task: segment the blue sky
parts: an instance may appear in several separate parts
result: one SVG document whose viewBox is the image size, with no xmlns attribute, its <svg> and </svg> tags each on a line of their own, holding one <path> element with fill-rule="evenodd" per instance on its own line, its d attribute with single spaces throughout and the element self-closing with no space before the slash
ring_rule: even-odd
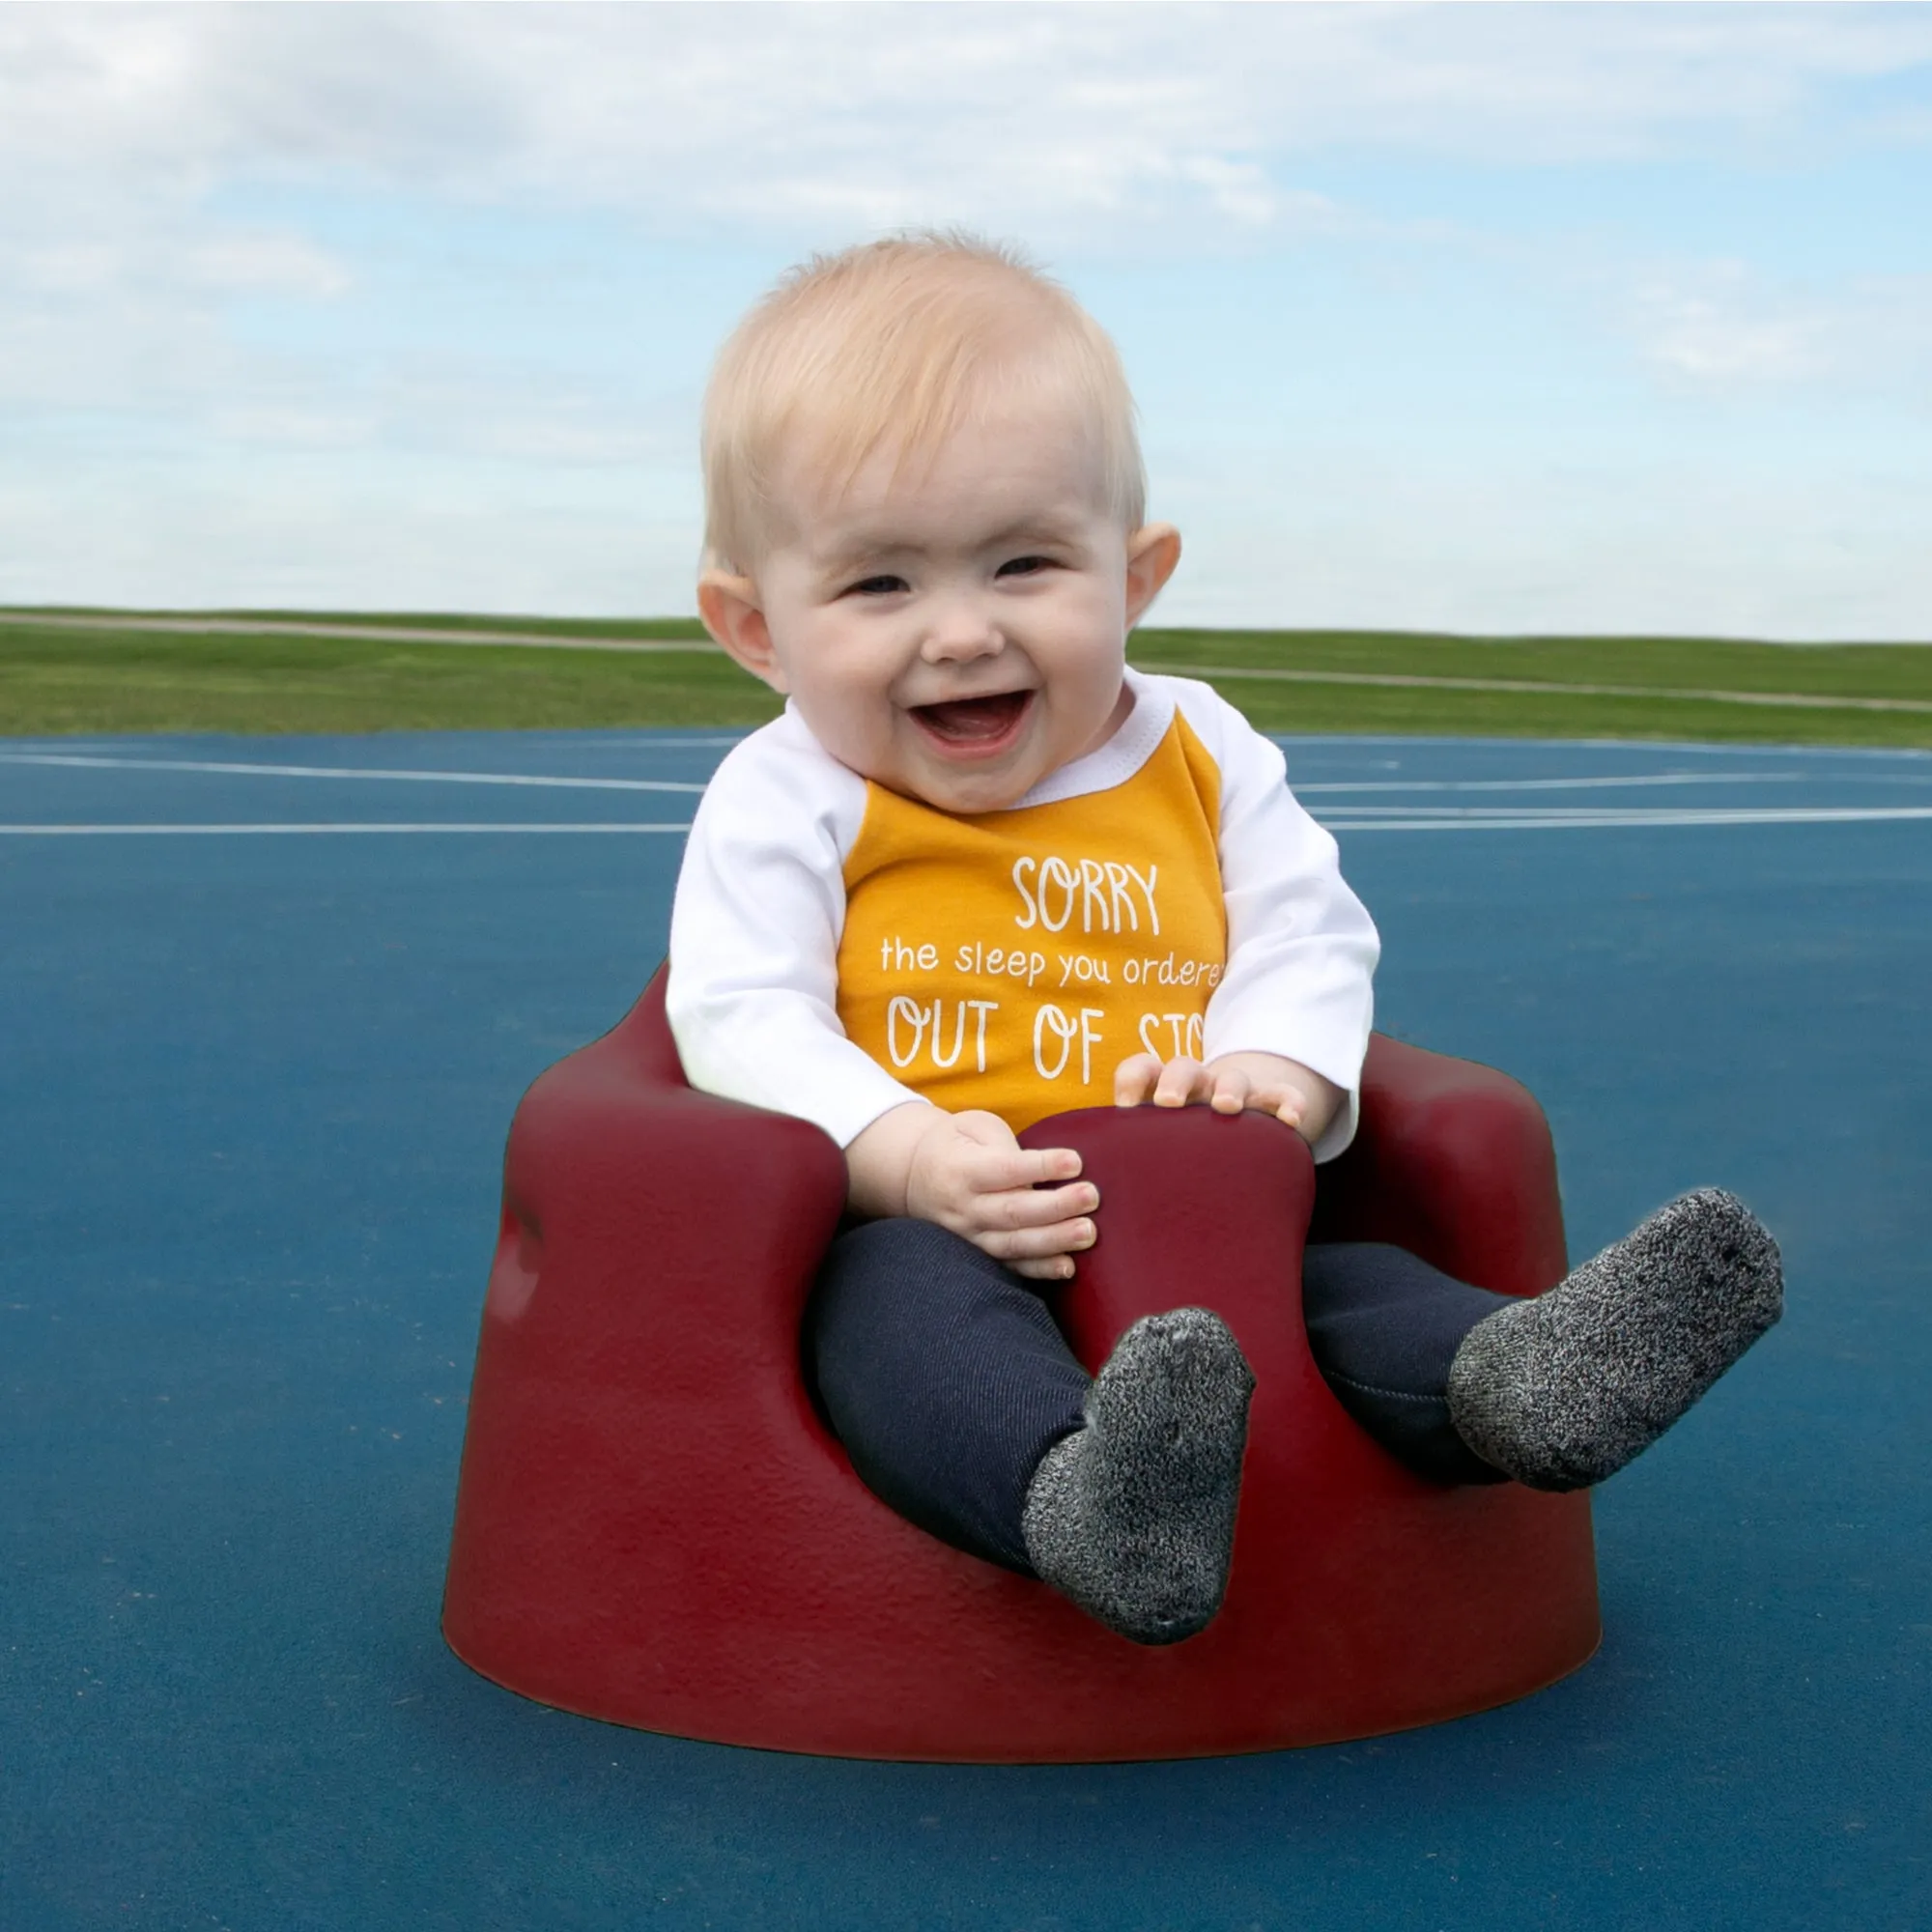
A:
<svg viewBox="0 0 1932 1932">
<path fill-rule="evenodd" d="M 960 221 L 1025 242 L 1074 287 L 1122 343 L 1142 407 L 1155 512 L 1182 526 L 1188 555 L 1159 612 L 1171 621 L 1932 639 L 1932 7 L 457 6 L 0 8 L 0 600 L 654 613 L 689 610 L 698 533 L 695 420 L 710 354 L 744 305 L 798 256 L 906 223 Z"/>
</svg>

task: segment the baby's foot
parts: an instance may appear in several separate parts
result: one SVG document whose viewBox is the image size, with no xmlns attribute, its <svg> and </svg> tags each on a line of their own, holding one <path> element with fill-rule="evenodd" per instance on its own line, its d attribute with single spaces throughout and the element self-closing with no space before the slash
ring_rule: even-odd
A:
<svg viewBox="0 0 1932 1932">
<path fill-rule="evenodd" d="M 1116 1632 L 1145 1645 L 1176 1643 L 1202 1631 L 1221 1606 L 1230 1566 L 1253 1376 L 1238 1346 L 1221 1318 L 1201 1308 L 1183 1308 L 1137 1321 L 1121 1339 L 1087 1396 L 1085 1426 L 1058 1441 L 1041 1460 L 1028 1490 L 1022 1523 L 1027 1550 L 1039 1577 Z"/>
<path fill-rule="evenodd" d="M 1482 1320 L 1462 1342 L 1451 1366 L 1447 1391 L 1451 1417 L 1463 1441 L 1486 1461 L 1529 1487 L 1561 1492 L 1602 1482 L 1664 1433 L 1781 1315 L 1781 1260 L 1773 1237 L 1733 1195 L 1704 1188 L 1670 1203 L 1540 1297 L 1522 1301 Z"/>
</svg>

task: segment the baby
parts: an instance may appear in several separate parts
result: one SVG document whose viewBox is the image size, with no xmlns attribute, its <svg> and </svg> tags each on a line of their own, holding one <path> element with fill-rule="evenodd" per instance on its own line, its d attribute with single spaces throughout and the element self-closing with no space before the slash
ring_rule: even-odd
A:
<svg viewBox="0 0 1932 1932">
<path fill-rule="evenodd" d="M 1252 1377 L 1229 1328 L 1208 1310 L 1184 1307 L 1136 1322 L 1090 1382 L 1035 1286 L 1070 1277 L 1105 1208 L 1071 1150 L 1021 1150 L 1016 1131 L 1063 1110 L 1109 1102 L 1271 1113 L 1327 1160 L 1353 1136 L 1378 939 L 1323 833 L 1288 791 L 1283 755 L 1206 685 L 1129 670 L 1124 642 L 1179 563 L 1178 531 L 1149 521 L 1130 395 L 1113 344 L 1065 292 L 1004 251 L 943 236 L 867 244 L 797 270 L 751 313 L 722 352 L 705 407 L 707 558 L 698 600 L 710 635 L 788 705 L 724 758 L 696 813 L 672 912 L 668 1012 L 694 1086 L 816 1122 L 845 1151 L 852 1222 L 829 1254 L 807 1315 L 806 1353 L 826 1411 L 864 1481 L 901 1514 L 957 1547 L 1046 1581 L 1127 1638 L 1164 1644 L 1202 1630 L 1221 1604 L 1232 1548 Z M 1311 1246 L 1302 1284 L 1313 1353 L 1339 1400 L 1394 1456 L 1437 1482 L 1597 1483 L 1656 1439 L 1779 1315 L 1777 1250 L 1739 1202 L 1708 1189 L 1677 1200 L 1539 1299 L 1520 1302 L 1454 1281 L 1398 1247 Z"/>
</svg>

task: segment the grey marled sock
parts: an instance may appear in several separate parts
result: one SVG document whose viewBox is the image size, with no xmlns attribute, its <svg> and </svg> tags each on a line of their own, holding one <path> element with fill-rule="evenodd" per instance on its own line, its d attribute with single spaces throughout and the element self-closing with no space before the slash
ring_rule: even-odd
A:
<svg viewBox="0 0 1932 1932">
<path fill-rule="evenodd" d="M 1141 1319 L 1123 1334 L 1088 1394 L 1085 1426 L 1061 1439 L 1044 1455 L 1030 1484 L 1021 1523 L 1028 1552 L 1039 1576 L 1114 1631 L 1145 1645 L 1175 1643 L 1203 1630 L 1220 1607 L 1230 1565 L 1253 1375 L 1234 1336 L 1219 1317 L 1202 1308 L 1183 1308 Z"/>
<path fill-rule="evenodd" d="M 1603 1481 L 1661 1435 L 1780 1317 L 1782 1298 L 1781 1262 L 1775 1240 L 1739 1200 L 1718 1189 L 1701 1189 L 1673 1201 L 1542 1295 L 1499 1311 L 1478 1322 L 1459 1347 L 1447 1378 L 1450 1415 L 1461 1437 L 1484 1460 L 1531 1488 L 1563 1492 Z"/>
</svg>

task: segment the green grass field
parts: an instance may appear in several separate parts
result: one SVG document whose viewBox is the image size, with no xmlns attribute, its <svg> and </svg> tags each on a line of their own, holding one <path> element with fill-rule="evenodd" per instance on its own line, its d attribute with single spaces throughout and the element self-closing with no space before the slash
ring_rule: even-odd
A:
<svg viewBox="0 0 1932 1932">
<path fill-rule="evenodd" d="M 483 618 L 452 614 L 254 611 L 151 613 L 79 611 L 0 612 L 0 736 L 144 732 L 328 733 L 408 729 L 757 724 L 775 714 L 778 701 L 708 644 L 695 620 Z M 1132 640 L 1135 663 L 1206 676 L 1265 730 L 1664 739 L 1932 747 L 1932 645 L 1784 645 L 1691 639 L 1546 638 L 1488 639 L 1404 633 L 1145 630 Z"/>
</svg>

